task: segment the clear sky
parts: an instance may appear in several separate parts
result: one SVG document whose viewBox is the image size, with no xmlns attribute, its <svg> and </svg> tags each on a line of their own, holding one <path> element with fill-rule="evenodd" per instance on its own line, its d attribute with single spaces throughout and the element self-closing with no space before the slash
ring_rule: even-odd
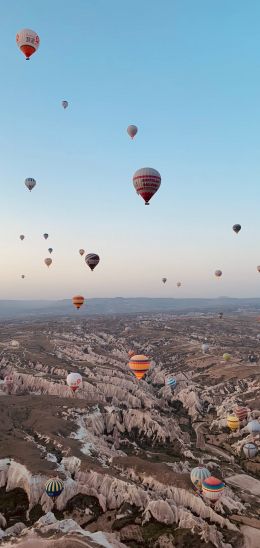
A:
<svg viewBox="0 0 260 548">
<path fill-rule="evenodd" d="M 0 5 L 1 34 L 0 139 L 1 152 L 0 173 L 1 188 L 0 281 L 0 298 L 68 298 L 77 293 L 90 297 L 133 296 L 176 297 L 241 296 L 260 296 L 260 278 L 255 268 L 260 262 L 260 0 L 130 0 L 54 0 L 34 1 L 8 0 Z M 157 169 L 162 177 L 161 187 L 148 208 L 133 189 L 132 174 L 145 165 Z M 31 28 L 39 34 L 41 42 L 38 52 L 26 62 L 15 43 L 16 32 L 24 27 Z M 80 247 L 100 255 L 101 262 L 92 273 L 77 252 Z M 138 125 L 139 133 L 132 143 L 125 129 L 131 123 Z M 43 263 L 48 247 L 53 247 L 53 264 L 49 271 Z M 38 186 L 30 193 L 23 184 L 26 177 L 35 177 Z M 234 222 L 243 225 L 239 236 L 231 232 Z M 222 280 L 214 279 L 214 270 L 223 269 Z M 69 108 L 63 111 L 61 104 L 62 99 L 69 100 Z M 42 236 L 44 232 L 51 234 L 47 243 Z M 163 275 L 169 279 L 165 286 L 160 282 Z M 178 280 L 183 281 L 182 289 L 175 287 Z M 18 239 L 22 232 L 27 238 L 22 242 Z"/>
</svg>

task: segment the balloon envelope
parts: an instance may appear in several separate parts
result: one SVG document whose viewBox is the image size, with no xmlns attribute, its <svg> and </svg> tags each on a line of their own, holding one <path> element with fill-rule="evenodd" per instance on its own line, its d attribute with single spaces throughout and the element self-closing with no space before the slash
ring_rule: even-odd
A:
<svg viewBox="0 0 260 548">
<path fill-rule="evenodd" d="M 218 269 L 215 271 L 215 276 L 217 277 L 221 277 L 222 275 L 222 271 Z"/>
<path fill-rule="evenodd" d="M 164 277 L 163 279 L 162 277 L 162 282 L 165 284 L 167 280 L 168 279 Z"/>
<path fill-rule="evenodd" d="M 85 252 L 85 250 L 84 249 L 80 249 L 79 252 L 80 255 L 83 256 Z"/>
<path fill-rule="evenodd" d="M 63 99 L 62 104 L 62 105 L 65 110 L 68 106 L 68 101 L 64 100 Z"/>
<path fill-rule="evenodd" d="M 224 353 L 223 356 L 224 361 L 230 361 L 231 357 L 232 356 L 228 353 Z"/>
<path fill-rule="evenodd" d="M 64 488 L 64 485 L 62 481 L 58 478 L 54 478 L 48 480 L 45 485 L 45 491 L 48 496 L 55 499 L 56 498 L 61 494 Z"/>
<path fill-rule="evenodd" d="M 127 132 L 129 136 L 133 139 L 137 133 L 138 131 L 138 130 L 137 126 L 133 125 L 129 125 L 127 129 Z"/>
<path fill-rule="evenodd" d="M 129 366 L 138 380 L 141 380 L 148 370 L 149 370 L 151 363 L 148 357 L 144 355 L 135 355 L 133 356 L 132 356 L 129 362 Z"/>
<path fill-rule="evenodd" d="M 209 345 L 207 343 L 203 343 L 201 348 L 203 353 L 207 353 L 209 350 Z"/>
<path fill-rule="evenodd" d="M 26 186 L 29 190 L 30 191 L 34 188 L 36 184 L 36 180 L 32 178 L 26 178 L 25 180 L 25 184 Z"/>
<path fill-rule="evenodd" d="M 168 377 L 166 380 L 166 385 L 170 387 L 172 389 L 174 389 L 176 387 L 177 383 L 176 379 L 173 377 Z"/>
<path fill-rule="evenodd" d="M 80 309 L 80 308 L 84 303 L 84 297 L 80 296 L 81 295 L 77 295 L 73 297 L 72 301 L 74 306 L 78 309 Z"/>
<path fill-rule="evenodd" d="M 233 230 L 235 233 L 239 233 L 241 229 L 241 225 L 240 224 L 237 224 L 233 225 Z"/>
<path fill-rule="evenodd" d="M 256 434 L 260 433 L 260 422 L 259 424 L 258 420 L 250 420 L 252 421 L 248 422 L 247 427 L 246 427 L 248 431 L 252 434 Z"/>
<path fill-rule="evenodd" d="M 93 272 L 94 269 L 98 264 L 100 260 L 99 256 L 97 254 L 93 253 L 90 253 L 86 255 L 85 260 L 86 263 Z"/>
<path fill-rule="evenodd" d="M 25 237 L 24 235 L 20 235 L 20 240 L 22 240 L 23 241 Z"/>
<path fill-rule="evenodd" d="M 40 42 L 39 36 L 38 36 L 36 32 L 30 29 L 23 29 L 17 33 L 16 36 L 16 41 L 17 45 L 22 52 L 25 56 L 27 60 L 36 52 L 39 46 Z"/>
<path fill-rule="evenodd" d="M 203 466 L 199 466 L 192 469 L 190 476 L 192 482 L 195 487 L 200 490 L 202 489 L 202 482 L 204 481 L 211 476 L 211 475 L 210 471 L 205 467 Z"/>
<path fill-rule="evenodd" d="M 43 234 L 44 239 L 48 239 L 48 236 L 50 236 L 46 233 Z"/>
<path fill-rule="evenodd" d="M 176 284 L 178 288 L 181 287 L 181 282 L 177 282 L 177 284 Z"/>
<path fill-rule="evenodd" d="M 224 491 L 225 487 L 225 485 L 222 481 L 217 478 L 210 476 L 202 482 L 202 492 L 205 497 L 213 502 L 217 501 L 222 495 Z"/>
<path fill-rule="evenodd" d="M 258 447 L 253 443 L 246 443 L 243 447 L 243 451 L 244 453 L 247 458 L 254 458 L 258 453 Z"/>
<path fill-rule="evenodd" d="M 235 414 L 241 422 L 247 419 L 248 413 L 248 408 L 244 407 L 239 407 L 235 408 Z"/>
<path fill-rule="evenodd" d="M 52 259 L 50 258 L 46 258 L 44 261 L 48 268 L 52 263 Z"/>
<path fill-rule="evenodd" d="M 71 372 L 67 377 L 67 383 L 68 385 L 74 393 L 78 388 L 79 388 L 82 383 L 82 376 L 78 373 Z"/>
<path fill-rule="evenodd" d="M 258 266 L 257 267 L 257 271 L 260 272 L 260 265 Z"/>
<path fill-rule="evenodd" d="M 227 425 L 230 429 L 232 431 L 237 430 L 240 426 L 240 422 L 237 416 L 233 414 L 231 414 L 227 416 Z"/>
<path fill-rule="evenodd" d="M 53 252 L 53 248 L 48 248 L 49 253 L 51 254 Z"/>
<path fill-rule="evenodd" d="M 149 168 L 142 168 L 138 170 L 134 173 L 133 180 L 133 184 L 137 193 L 144 199 L 146 205 L 149 205 L 149 201 L 159 188 L 161 184 L 161 177 L 160 173 L 156 170 L 148 167 Z"/>
</svg>

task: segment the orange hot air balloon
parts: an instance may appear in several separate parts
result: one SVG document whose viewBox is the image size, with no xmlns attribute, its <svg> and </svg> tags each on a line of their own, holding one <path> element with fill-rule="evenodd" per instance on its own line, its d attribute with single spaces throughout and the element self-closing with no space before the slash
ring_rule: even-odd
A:
<svg viewBox="0 0 260 548">
<path fill-rule="evenodd" d="M 80 296 L 81 295 L 77 295 L 73 297 L 72 301 L 74 306 L 78 309 L 80 309 L 80 308 L 84 303 L 84 297 Z"/>
<path fill-rule="evenodd" d="M 16 41 L 17 45 L 22 52 L 25 56 L 28 61 L 32 55 L 36 52 L 39 46 L 40 42 L 39 36 L 33 30 L 29 29 L 23 29 L 17 33 L 16 37 Z"/>
<path fill-rule="evenodd" d="M 143 355 L 136 355 L 132 356 L 129 362 L 129 366 L 130 368 L 133 372 L 138 380 L 141 380 L 146 373 L 149 369 L 151 364 L 150 360 L 147 356 Z"/>
</svg>

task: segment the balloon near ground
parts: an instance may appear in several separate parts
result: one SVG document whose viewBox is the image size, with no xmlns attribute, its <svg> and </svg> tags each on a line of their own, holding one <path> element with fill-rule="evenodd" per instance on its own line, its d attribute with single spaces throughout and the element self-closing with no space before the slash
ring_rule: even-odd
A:
<svg viewBox="0 0 260 548">
<path fill-rule="evenodd" d="M 220 480 L 219 479 L 212 476 L 210 476 L 202 482 L 202 493 L 204 497 L 213 502 L 215 502 L 221 497 L 223 493 L 225 488 L 225 484 Z"/>
<path fill-rule="evenodd" d="M 176 379 L 173 377 L 168 377 L 165 382 L 166 386 L 170 387 L 172 390 L 176 388 L 177 383 Z"/>
<path fill-rule="evenodd" d="M 23 29 L 17 33 L 16 36 L 16 41 L 17 45 L 26 58 L 26 60 L 29 60 L 32 55 L 36 52 L 40 44 L 40 39 L 36 32 L 30 29 Z"/>
<path fill-rule="evenodd" d="M 253 443 L 246 443 L 243 447 L 243 451 L 246 457 L 249 458 L 254 458 L 258 453 L 258 447 Z"/>
<path fill-rule="evenodd" d="M 143 355 L 133 355 L 129 362 L 129 366 L 138 380 L 141 380 L 149 369 L 151 364 L 150 360 L 147 356 Z"/>
<path fill-rule="evenodd" d="M 234 431 L 240 428 L 240 422 L 237 416 L 233 414 L 231 414 L 227 416 L 227 426 L 231 429 L 229 430 Z"/>
<path fill-rule="evenodd" d="M 67 377 L 67 383 L 68 385 L 71 389 L 74 392 L 78 390 L 82 383 L 82 376 L 78 373 L 71 372 Z"/>
<path fill-rule="evenodd" d="M 201 348 L 203 353 L 208 353 L 209 349 L 209 344 L 205 343 L 203 343 Z"/>
<path fill-rule="evenodd" d="M 133 180 L 133 184 L 138 195 L 142 197 L 145 202 L 145 205 L 149 205 L 149 201 L 158 190 L 161 184 L 161 178 L 160 173 L 156 170 L 152 168 L 141 168 L 134 173 Z"/>
<path fill-rule="evenodd" d="M 130 139 L 134 139 L 135 135 L 137 134 L 138 130 L 137 126 L 133 125 L 129 125 L 127 129 L 127 131 L 128 135 L 132 138 Z"/>
<path fill-rule="evenodd" d="M 250 420 L 252 421 L 248 422 L 247 427 L 246 427 L 249 432 L 254 435 L 259 434 L 260 432 L 260 422 L 259 424 L 258 420 Z"/>
<path fill-rule="evenodd" d="M 62 492 L 64 488 L 64 485 L 62 481 L 58 478 L 52 478 L 47 481 L 45 485 L 45 491 L 48 496 L 55 500 Z"/>
<path fill-rule="evenodd" d="M 32 178 L 26 178 L 25 181 L 25 185 L 29 190 L 30 191 L 34 188 L 36 184 L 36 180 Z"/>
<path fill-rule="evenodd" d="M 81 307 L 84 303 L 84 297 L 79 295 L 77 295 L 73 297 L 72 301 L 74 306 L 78 309 L 82 308 Z"/>
<path fill-rule="evenodd" d="M 93 253 L 90 253 L 86 255 L 85 260 L 86 263 L 92 271 L 93 271 L 98 264 L 99 264 L 100 260 L 99 256 L 97 254 Z"/>
<path fill-rule="evenodd" d="M 223 356 L 223 360 L 227 362 L 230 361 L 231 357 L 232 356 L 228 353 L 224 353 Z"/>
<path fill-rule="evenodd" d="M 244 407 L 239 407 L 235 408 L 235 414 L 241 422 L 247 419 L 248 415 L 248 408 Z"/>
<path fill-rule="evenodd" d="M 197 489 L 202 490 L 202 482 L 204 481 L 211 476 L 210 472 L 206 467 L 202 466 L 198 466 L 198 467 L 193 468 L 190 475 L 191 480 L 193 484 Z"/>
</svg>

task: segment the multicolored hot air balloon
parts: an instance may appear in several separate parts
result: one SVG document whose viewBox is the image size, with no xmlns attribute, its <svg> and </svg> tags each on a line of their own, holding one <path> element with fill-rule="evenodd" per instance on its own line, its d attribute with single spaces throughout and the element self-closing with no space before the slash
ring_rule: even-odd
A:
<svg viewBox="0 0 260 548">
<path fill-rule="evenodd" d="M 161 184 L 161 177 L 160 173 L 156 170 L 152 168 L 141 168 L 134 173 L 133 179 L 133 183 L 136 191 L 145 201 L 145 205 L 149 205 L 149 201 L 159 188 Z"/>
<path fill-rule="evenodd" d="M 20 235 L 20 239 L 22 242 L 25 238 L 25 236 L 24 235 Z"/>
<path fill-rule="evenodd" d="M 68 106 L 68 101 L 64 100 L 63 99 L 62 104 L 62 105 L 65 110 Z"/>
<path fill-rule="evenodd" d="M 43 236 L 45 240 L 47 240 L 49 236 L 47 233 L 44 233 Z"/>
<path fill-rule="evenodd" d="M 52 263 L 52 259 L 51 258 L 48 258 L 44 259 L 44 263 L 47 265 L 48 269 Z"/>
<path fill-rule="evenodd" d="M 240 428 L 240 422 L 237 416 L 233 414 L 231 414 L 227 416 L 227 426 L 231 429 L 229 430 L 234 431 Z"/>
<path fill-rule="evenodd" d="M 177 384 L 177 382 L 175 378 L 173 377 L 168 377 L 165 382 L 166 386 L 170 387 L 173 391 L 174 390 Z"/>
<path fill-rule="evenodd" d="M 235 413 L 235 414 L 238 418 L 240 422 L 244 422 L 242 421 L 247 420 L 248 414 L 248 408 L 244 407 L 238 407 L 234 409 Z"/>
<path fill-rule="evenodd" d="M 206 467 L 202 466 L 198 466 L 198 467 L 193 468 L 190 475 L 191 480 L 193 484 L 197 489 L 201 491 L 202 489 L 202 482 L 204 481 L 211 476 L 210 472 Z"/>
<path fill-rule="evenodd" d="M 58 478 L 52 478 L 47 481 L 45 485 L 45 490 L 46 494 L 54 500 L 54 502 L 55 502 L 57 498 L 62 492 L 64 488 L 64 485 L 62 481 Z"/>
<path fill-rule="evenodd" d="M 222 271 L 218 269 L 215 271 L 215 277 L 221 277 L 222 275 Z"/>
<path fill-rule="evenodd" d="M 254 435 L 259 434 L 260 432 L 260 424 L 258 420 L 251 420 L 247 425 L 246 427 L 249 432 Z"/>
<path fill-rule="evenodd" d="M 26 178 L 25 180 L 25 184 L 26 186 L 29 190 L 30 191 L 34 188 L 36 184 L 36 180 L 33 178 Z"/>
<path fill-rule="evenodd" d="M 234 232 L 238 234 L 239 233 L 241 229 L 241 225 L 239 224 L 235 224 L 234 226 L 233 224 L 233 228 L 232 226 Z"/>
<path fill-rule="evenodd" d="M 180 283 L 182 282 L 177 282 L 176 286 L 179 288 L 180 288 L 182 284 Z"/>
<path fill-rule="evenodd" d="M 79 253 L 82 257 L 84 255 L 85 251 L 84 249 L 79 249 Z"/>
<path fill-rule="evenodd" d="M 206 498 L 212 502 L 216 502 L 222 495 L 224 491 L 225 487 L 225 485 L 222 481 L 217 478 L 210 476 L 202 482 L 202 493 L 205 497 Z"/>
<path fill-rule="evenodd" d="M 132 138 L 130 139 L 134 139 L 135 135 L 137 134 L 138 130 L 137 126 L 133 125 L 129 125 L 127 129 L 127 131 L 128 135 Z"/>
<path fill-rule="evenodd" d="M 72 392 L 75 392 L 79 388 L 82 383 L 82 376 L 78 373 L 71 372 L 67 377 L 67 383 L 70 388 L 71 388 Z"/>
<path fill-rule="evenodd" d="M 49 253 L 51 254 L 53 252 L 53 248 L 48 248 Z"/>
<path fill-rule="evenodd" d="M 224 353 L 223 356 L 223 360 L 227 362 L 230 361 L 231 357 L 232 356 L 228 353 Z"/>
<path fill-rule="evenodd" d="M 258 453 L 258 447 L 253 443 L 246 443 L 243 447 L 243 451 L 244 453 L 247 458 L 254 458 Z"/>
<path fill-rule="evenodd" d="M 138 380 L 141 380 L 149 369 L 151 364 L 150 360 L 147 356 L 143 355 L 135 355 L 133 356 L 132 356 L 129 362 L 129 366 Z"/>
<path fill-rule="evenodd" d="M 164 277 L 163 279 L 162 277 L 162 282 L 165 284 L 167 280 L 168 279 Z"/>
<path fill-rule="evenodd" d="M 78 309 L 80 309 L 80 308 L 84 303 L 84 297 L 80 296 L 81 295 L 77 295 L 73 297 L 72 301 L 74 306 Z"/>
<path fill-rule="evenodd" d="M 86 255 L 85 260 L 86 263 L 92 271 L 93 271 L 100 261 L 100 259 L 98 255 L 94 253 L 90 253 Z"/>
<path fill-rule="evenodd" d="M 17 45 L 22 52 L 25 56 L 28 61 L 32 55 L 36 52 L 40 44 L 40 39 L 36 32 L 30 29 L 23 29 L 17 33 L 16 36 L 16 41 Z"/>
</svg>

